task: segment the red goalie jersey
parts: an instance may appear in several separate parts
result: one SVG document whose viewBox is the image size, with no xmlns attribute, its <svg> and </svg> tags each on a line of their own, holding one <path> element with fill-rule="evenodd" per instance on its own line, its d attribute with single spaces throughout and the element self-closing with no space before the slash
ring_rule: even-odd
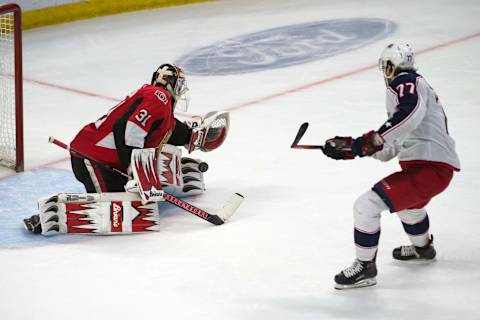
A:
<svg viewBox="0 0 480 320">
<path fill-rule="evenodd" d="M 162 87 L 151 85 L 145 85 L 114 107 L 106 114 L 96 121 L 85 126 L 76 136 L 71 143 L 71 147 L 92 158 L 126 172 L 129 161 L 129 157 L 122 157 L 122 150 L 126 148 L 154 148 L 167 141 L 175 127 L 176 121 L 174 117 L 171 98 L 167 91 Z"/>
</svg>

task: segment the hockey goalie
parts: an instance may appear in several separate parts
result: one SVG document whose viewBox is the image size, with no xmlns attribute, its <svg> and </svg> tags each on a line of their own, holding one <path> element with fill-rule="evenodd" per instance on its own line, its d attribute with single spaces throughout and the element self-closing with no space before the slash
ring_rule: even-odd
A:
<svg viewBox="0 0 480 320">
<path fill-rule="evenodd" d="M 208 168 L 207 164 L 197 159 L 182 156 L 181 145 L 190 153 L 196 150 L 207 152 L 216 149 L 225 141 L 229 126 L 229 112 L 210 112 L 203 116 L 184 123 L 174 117 L 174 110 L 186 111 L 189 100 L 187 94 L 189 89 L 182 69 L 172 64 L 162 64 L 153 74 L 151 82 L 138 89 L 96 121 L 85 126 L 76 136 L 70 144 L 71 165 L 75 176 L 85 187 L 87 193 L 59 193 L 38 200 L 38 213 L 24 220 L 25 229 L 36 234 L 49 235 L 64 233 L 123 234 L 136 232 L 159 231 L 159 201 L 165 200 L 165 195 L 181 197 L 199 194 L 205 192 L 204 173 Z"/>
</svg>

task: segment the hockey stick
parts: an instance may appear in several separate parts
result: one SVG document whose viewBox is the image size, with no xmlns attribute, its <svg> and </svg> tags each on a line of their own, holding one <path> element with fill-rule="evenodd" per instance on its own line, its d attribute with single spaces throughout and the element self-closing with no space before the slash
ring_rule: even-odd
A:
<svg viewBox="0 0 480 320">
<path fill-rule="evenodd" d="M 96 160 L 91 158 L 80 152 L 74 149 L 73 149 L 68 145 L 52 137 L 49 137 L 49 143 L 52 143 L 72 153 L 74 153 L 80 157 L 88 160 L 106 169 L 114 172 L 127 178 L 131 178 L 129 175 L 117 169 L 106 164 L 101 163 Z"/>
<path fill-rule="evenodd" d="M 320 149 L 323 151 L 324 146 L 322 145 L 300 145 L 298 144 L 305 133 L 308 127 L 308 122 L 306 122 L 301 125 L 293 142 L 291 146 L 291 148 L 296 149 Z"/>
<path fill-rule="evenodd" d="M 229 200 L 224 205 L 216 214 L 211 214 L 184 201 L 170 194 L 163 192 L 163 198 L 168 202 L 175 205 L 192 214 L 215 225 L 220 225 L 222 224 L 233 215 L 244 199 L 243 195 L 237 193 L 233 194 Z M 129 175 L 117 169 L 106 164 L 104 164 L 74 149 L 62 142 L 50 136 L 49 142 L 75 154 L 80 157 L 88 160 L 106 169 L 128 178 L 132 178 Z"/>
</svg>

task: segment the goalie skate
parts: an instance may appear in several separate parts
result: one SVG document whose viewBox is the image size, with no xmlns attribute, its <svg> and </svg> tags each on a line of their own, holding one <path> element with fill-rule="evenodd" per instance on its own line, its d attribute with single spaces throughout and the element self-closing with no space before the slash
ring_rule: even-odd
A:
<svg viewBox="0 0 480 320">
<path fill-rule="evenodd" d="M 30 217 L 23 220 L 25 229 L 35 234 L 41 234 L 42 230 L 41 226 L 40 217 L 38 214 L 35 214 Z"/>
</svg>

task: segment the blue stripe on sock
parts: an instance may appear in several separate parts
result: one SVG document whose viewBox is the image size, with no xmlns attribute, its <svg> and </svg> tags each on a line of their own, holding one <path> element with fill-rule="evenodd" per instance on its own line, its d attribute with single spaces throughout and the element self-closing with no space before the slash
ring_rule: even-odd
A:
<svg viewBox="0 0 480 320">
<path fill-rule="evenodd" d="M 374 233 L 367 233 L 354 229 L 354 236 L 355 244 L 359 245 L 359 246 L 368 248 L 370 247 L 374 247 L 378 246 L 379 239 L 380 235 L 380 230 Z"/>
<path fill-rule="evenodd" d="M 403 226 L 405 231 L 408 235 L 414 235 L 412 236 L 424 234 L 429 231 L 429 219 L 427 214 L 424 219 L 420 222 L 412 225 L 411 224 L 407 224 L 403 222 L 402 223 Z"/>
</svg>

